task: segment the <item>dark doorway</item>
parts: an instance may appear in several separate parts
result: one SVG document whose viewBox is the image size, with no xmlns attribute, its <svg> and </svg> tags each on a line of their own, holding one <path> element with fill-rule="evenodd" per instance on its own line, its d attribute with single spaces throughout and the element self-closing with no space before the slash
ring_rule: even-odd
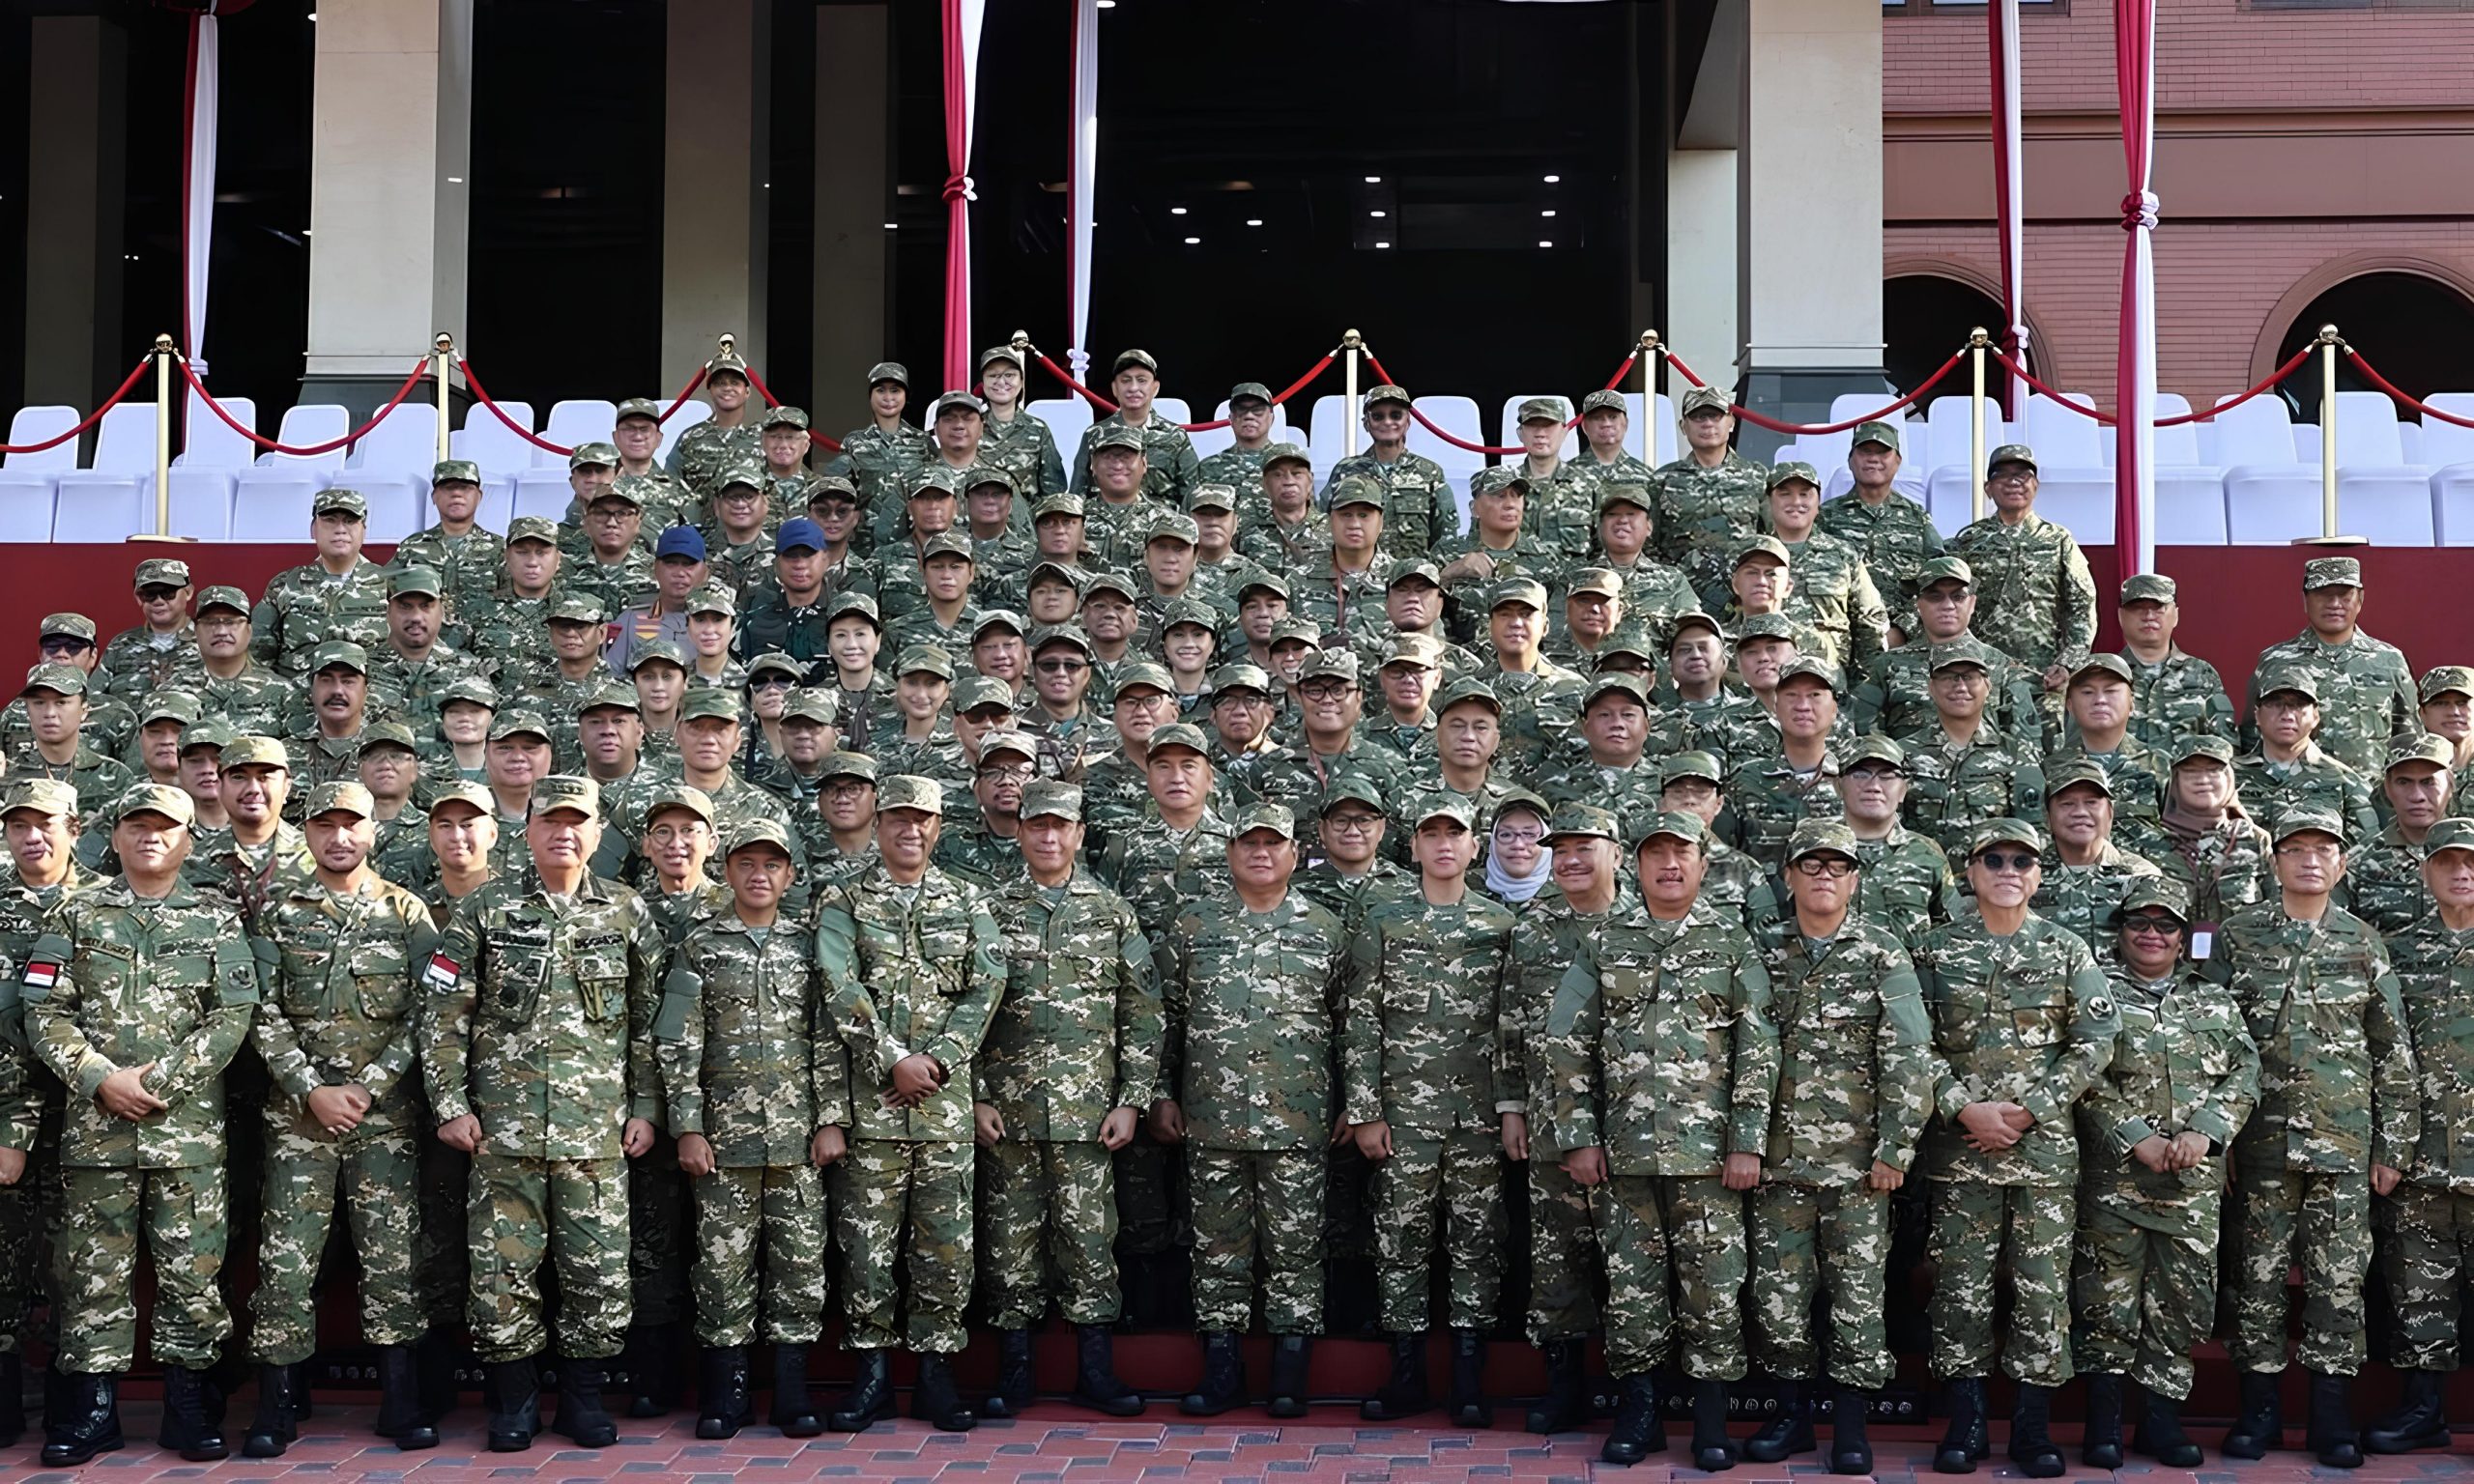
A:
<svg viewBox="0 0 2474 1484">
<path fill-rule="evenodd" d="M 1993 297 L 1963 281 L 1931 273 L 1891 277 L 1884 285 L 1884 372 L 1892 386 L 1905 393 L 1926 379 L 1968 340 L 1971 329 L 1980 326 L 1993 334 L 1998 345 L 2004 313 Z M 1988 357 L 1986 393 L 1999 402 L 2006 399 L 2009 374 Z M 1934 395 L 1966 395 L 1968 368 L 1963 364 L 1936 388 Z M 2031 339 L 2027 362 L 2028 370 L 2044 375 Z"/>
<path fill-rule="evenodd" d="M 2474 390 L 2474 379 L 2464 368 L 2462 349 L 2474 335 L 2474 303 L 2447 283 L 2413 272 L 2392 271 L 2367 274 L 2345 281 L 2313 300 L 2287 328 L 2277 354 L 2279 363 L 2316 338 L 2319 327 L 2330 324 L 2394 385 L 2418 400 L 2437 391 Z M 2287 380 L 2281 388 L 2296 420 L 2317 422 L 2322 383 L 2315 364 Z M 2373 389 L 2342 357 L 2337 371 L 2340 391 Z M 2415 415 L 2401 407 L 2401 415 Z"/>
</svg>

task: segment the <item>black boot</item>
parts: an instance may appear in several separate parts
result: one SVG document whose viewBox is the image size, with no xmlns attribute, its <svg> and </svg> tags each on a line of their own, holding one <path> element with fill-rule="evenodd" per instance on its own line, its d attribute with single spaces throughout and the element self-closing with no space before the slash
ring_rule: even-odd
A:
<svg viewBox="0 0 2474 1484">
<path fill-rule="evenodd" d="M 951 1374 L 949 1357 L 941 1354 L 928 1353 L 919 1356 L 911 1410 L 914 1418 L 929 1421 L 937 1430 L 947 1432 L 967 1432 L 976 1427 L 976 1414 L 962 1405 Z"/>
<path fill-rule="evenodd" d="M 1812 1398 L 1800 1381 L 1791 1379 L 1778 1381 L 1779 1411 L 1743 1444 L 1743 1456 L 1749 1461 L 1774 1464 L 1794 1455 L 1812 1451 L 1817 1447 L 1812 1419 Z"/>
<path fill-rule="evenodd" d="M 703 1351 L 696 1436 L 701 1439 L 723 1440 L 733 1438 L 753 1419 L 746 1349 L 739 1346 L 708 1347 Z"/>
<path fill-rule="evenodd" d="M 1945 1387 L 1948 1416 L 1944 1437 L 1936 1452 L 1934 1468 L 1937 1472 L 1960 1474 L 1972 1473 L 1976 1463 L 1989 1456 L 1990 1445 L 1986 1415 L 1985 1383 L 1982 1377 L 1949 1378 Z"/>
<path fill-rule="evenodd" d="M 1834 1392 L 1831 1422 L 1832 1435 L 1831 1472 L 1840 1475 L 1871 1475 L 1874 1469 L 1874 1456 L 1867 1433 L 1868 1415 L 1873 1394 L 1869 1389 L 1841 1385 Z"/>
<path fill-rule="evenodd" d="M 2090 1373 L 2086 1376 L 2086 1409 L 2083 1439 L 2083 1462 L 2089 1468 L 2110 1470 L 2121 1468 L 2123 1460 L 2121 1426 L 2124 1398 L 2124 1377 L 2117 1373 Z"/>
<path fill-rule="evenodd" d="M 259 1391 L 254 1417 L 244 1441 L 243 1454 L 248 1458 L 273 1458 L 282 1456 L 298 1436 L 292 1367 L 262 1363 L 259 1369 Z"/>
<path fill-rule="evenodd" d="M 2450 1446 L 2452 1439 L 2445 1412 L 2444 1388 L 2447 1378 L 2443 1373 L 2426 1370 L 2410 1370 L 2403 1373 L 2400 1408 L 2373 1424 L 2363 1436 L 2363 1446 L 2371 1453 L 2395 1454 Z"/>
<path fill-rule="evenodd" d="M 2172 1469 L 2187 1470 L 2200 1468 L 2204 1461 L 2203 1451 L 2184 1431 L 2180 1414 L 2182 1402 L 2150 1389 L 2144 1392 L 2144 1407 L 2132 1440 L 2135 1450 Z"/>
<path fill-rule="evenodd" d="M 628 1376 L 631 1394 L 625 1413 L 632 1418 L 649 1418 L 665 1415 L 676 1402 L 676 1389 L 672 1350 L 662 1326 L 641 1325 L 629 1327 L 620 1364 Z"/>
<path fill-rule="evenodd" d="M 1715 1378 L 1696 1378 L 1692 1384 L 1693 1443 L 1694 1467 L 1708 1472 L 1723 1471 L 1733 1467 L 1736 1457 L 1727 1436 L 1727 1386 L 1723 1380 Z"/>
<path fill-rule="evenodd" d="M 583 1447 L 595 1448 L 610 1446 L 618 1441 L 618 1429 L 604 1407 L 602 1393 L 607 1382 L 607 1366 L 603 1359 L 561 1356 L 559 1369 L 559 1407 L 552 1427 Z"/>
<path fill-rule="evenodd" d="M 19 1353 L 13 1351 L 0 1355 L 0 1448 L 13 1446 L 19 1441 L 25 1430 L 26 1420 L 22 1395 L 23 1362 Z"/>
<path fill-rule="evenodd" d="M 432 1427 L 456 1411 L 460 1403 L 460 1385 L 456 1373 L 460 1347 L 450 1332 L 435 1327 L 422 1336 L 416 1350 L 421 1416 Z"/>
<path fill-rule="evenodd" d="M 889 1418 L 896 1414 L 891 1385 L 888 1352 L 881 1348 L 859 1351 L 855 1379 L 838 1406 L 827 1414 L 826 1425 L 838 1432 L 863 1432 L 877 1421 Z"/>
<path fill-rule="evenodd" d="M 2051 1387 L 2021 1382 L 2018 1388 L 2007 1453 L 2028 1478 L 2057 1478 L 2068 1470 L 2061 1449 L 2052 1440 L 2049 1433 Z"/>
<path fill-rule="evenodd" d="M 426 1417 L 420 1399 L 417 1367 L 412 1346 L 400 1345 L 381 1346 L 378 1351 L 382 1401 L 373 1429 L 379 1436 L 391 1439 L 402 1452 L 434 1448 L 440 1441 L 435 1424 Z"/>
<path fill-rule="evenodd" d="M 825 1428 L 815 1403 L 809 1386 L 807 1344 L 800 1342 L 782 1342 L 774 1347 L 772 1405 L 768 1420 L 788 1438 L 819 1437 Z"/>
<path fill-rule="evenodd" d="M 1077 1386 L 1070 1399 L 1076 1405 L 1112 1416 L 1128 1417 L 1141 1414 L 1146 1408 L 1142 1397 L 1116 1375 L 1113 1365 L 1112 1336 L 1108 1327 L 1101 1325 L 1077 1325 L 1076 1329 L 1077 1353 Z"/>
<path fill-rule="evenodd" d="M 1636 1465 L 1651 1452 L 1662 1451 L 1667 1445 L 1654 1377 L 1647 1372 L 1623 1378 L 1617 1383 L 1623 1395 L 1618 1413 L 1600 1452 L 1600 1461 L 1625 1467 Z"/>
<path fill-rule="evenodd" d="M 1032 1335 L 1028 1327 L 999 1330 L 1000 1353 L 995 1388 L 988 1394 L 979 1410 L 981 1415 L 993 1418 L 1007 1418 L 1019 1415 L 1031 1402 L 1034 1392 L 1034 1376 Z"/>
<path fill-rule="evenodd" d="M 114 1373 L 57 1373 L 56 1405 L 45 1408 L 46 1440 L 40 1458 L 47 1467 L 72 1467 L 84 1464 L 100 1453 L 118 1450 L 125 1445 L 117 1406 L 118 1375 Z"/>
<path fill-rule="evenodd" d="M 1575 1340 L 1550 1340 L 1540 1347 L 1547 1373 L 1547 1387 L 1539 1406 L 1529 1411 L 1525 1419 L 1526 1431 L 1535 1434 L 1552 1434 L 1574 1430 L 1590 1418 L 1591 1411 L 1583 1361 L 1583 1342 Z"/>
<path fill-rule="evenodd" d="M 1196 1389 L 1183 1397 L 1179 1408 L 1184 1414 L 1199 1416 L 1219 1415 L 1244 1403 L 1244 1367 L 1237 1335 L 1229 1330 L 1206 1331 L 1201 1337 L 1204 1343 L 1203 1374 Z"/>
<path fill-rule="evenodd" d="M 535 1361 L 530 1357 L 517 1361 L 490 1363 L 486 1368 L 489 1415 L 486 1426 L 487 1448 L 497 1452 L 525 1451 L 539 1431 L 539 1381 Z"/>
<path fill-rule="evenodd" d="M 158 1436 L 159 1447 L 178 1451 L 185 1460 L 198 1462 L 221 1460 L 230 1454 L 223 1433 L 222 1399 L 220 1391 L 212 1386 L 203 1371 L 180 1365 L 165 1365 L 163 1379 L 163 1414 Z"/>
<path fill-rule="evenodd" d="M 2351 1378 L 2314 1371 L 2309 1375 L 2309 1423 L 2307 1446 L 2325 1468 L 2357 1469 L 2363 1464 L 2363 1453 L 2350 1408 Z"/>
<path fill-rule="evenodd" d="M 2260 1460 L 2269 1449 L 2281 1447 L 2283 1428 L 2280 1390 L 2283 1371 L 2268 1372 L 2245 1371 L 2239 1377 L 2240 1412 L 2222 1441 L 2221 1450 L 2228 1459 Z"/>
<path fill-rule="evenodd" d="M 1375 1396 L 1361 1404 L 1361 1415 L 1364 1420 L 1382 1422 L 1400 1420 L 1433 1409 L 1426 1374 L 1425 1340 L 1424 1331 L 1394 1332 L 1391 1338 L 1391 1376 Z"/>
<path fill-rule="evenodd" d="M 1299 1419 L 1308 1415 L 1307 1395 L 1310 1365 L 1311 1338 L 1305 1335 L 1275 1335 L 1267 1411 L 1274 1419 Z"/>
<path fill-rule="evenodd" d="M 1455 1327 L 1452 1332 L 1452 1362 L 1449 1409 L 1453 1426 L 1474 1429 L 1490 1428 L 1493 1420 L 1492 1408 L 1483 1396 L 1482 1376 L 1485 1357 L 1484 1337 L 1478 1329 Z"/>
</svg>

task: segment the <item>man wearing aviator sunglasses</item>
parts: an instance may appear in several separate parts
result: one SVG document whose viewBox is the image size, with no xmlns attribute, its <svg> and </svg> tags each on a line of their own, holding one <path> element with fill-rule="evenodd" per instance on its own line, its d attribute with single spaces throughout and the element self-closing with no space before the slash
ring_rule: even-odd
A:
<svg viewBox="0 0 2474 1484">
<path fill-rule="evenodd" d="M 2107 1069 L 2119 1027 L 2112 994 L 2084 939 L 2029 909 L 2041 876 L 2042 831 L 2016 818 L 1979 823 L 1968 838 L 1967 874 L 1976 910 L 1927 934 L 1918 956 L 1937 1057 L 1936 1121 L 1928 1135 L 1930 1246 L 1939 1269 L 1931 1299 L 1932 1369 L 1946 1379 L 1949 1424 L 1934 1464 L 1939 1471 L 1968 1472 L 1990 1452 L 1984 1384 L 1995 1362 L 1997 1280 L 2006 1265 L 2012 1297 L 2007 1335 L 1999 1343 L 2003 1368 L 2018 1384 L 2008 1452 L 2029 1477 L 2058 1477 L 2067 1466 L 2048 1431 L 2051 1392 L 2071 1379 L 2069 1272 L 2080 1151 L 2068 1111 Z"/>
<path fill-rule="evenodd" d="M 1371 442 L 1367 450 L 1336 463 L 1326 483 L 1323 502 L 1328 506 L 1340 479 L 1362 475 L 1379 488 L 1385 512 L 1385 547 L 1395 555 L 1423 556 L 1459 534 L 1458 509 L 1445 471 L 1432 460 L 1408 451 L 1406 442 L 1412 419 L 1410 395 L 1398 385 L 1385 385 L 1372 387 L 1364 398 L 1364 425 Z"/>
</svg>

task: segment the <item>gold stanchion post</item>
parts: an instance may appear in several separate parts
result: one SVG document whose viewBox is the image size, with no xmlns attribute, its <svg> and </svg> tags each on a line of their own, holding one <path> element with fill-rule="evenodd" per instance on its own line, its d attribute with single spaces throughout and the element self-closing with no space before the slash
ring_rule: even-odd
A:
<svg viewBox="0 0 2474 1484">
<path fill-rule="evenodd" d="M 2335 325 L 2322 325 L 2316 335 L 2321 361 L 2320 445 L 2321 505 L 2321 531 L 2317 536 L 2298 538 L 2293 545 L 2348 546 L 2367 544 L 2368 538 L 2339 533 L 2337 452 L 2338 435 L 2338 402 L 2337 374 L 2339 356 L 2345 344 Z"/>
<path fill-rule="evenodd" d="M 154 521 L 153 531 L 133 533 L 128 538 L 130 542 L 153 543 L 179 543 L 187 540 L 170 532 L 169 474 L 171 460 L 171 414 L 174 383 L 178 380 L 177 349 L 171 336 L 159 333 L 154 340 L 151 355 L 155 364 L 156 399 Z"/>
<path fill-rule="evenodd" d="M 1654 431 L 1657 420 L 1656 416 L 1654 384 L 1659 343 L 1655 329 L 1645 329 L 1640 336 L 1640 345 L 1643 408 L 1640 459 L 1654 469 L 1657 463 L 1654 454 Z"/>
<path fill-rule="evenodd" d="M 436 456 L 438 462 L 446 462 L 450 454 L 450 434 L 449 371 L 454 344 L 450 334 L 442 332 L 434 338 L 433 347 L 437 417 L 436 436 Z"/>
<path fill-rule="evenodd" d="M 1364 342 L 1358 329 L 1345 329 L 1341 342 L 1345 355 L 1344 381 L 1344 413 L 1346 419 L 1344 442 L 1344 456 L 1353 456 L 1357 453 L 1360 429 L 1359 392 L 1360 373 L 1360 358 Z"/>
<path fill-rule="evenodd" d="M 1987 474 L 1985 464 L 1987 451 L 1984 408 L 1986 396 L 1986 356 L 1990 343 L 1988 330 L 1983 326 L 1971 328 L 1969 344 L 1971 370 L 1971 518 L 1980 521 L 1985 515 L 1984 482 Z"/>
</svg>

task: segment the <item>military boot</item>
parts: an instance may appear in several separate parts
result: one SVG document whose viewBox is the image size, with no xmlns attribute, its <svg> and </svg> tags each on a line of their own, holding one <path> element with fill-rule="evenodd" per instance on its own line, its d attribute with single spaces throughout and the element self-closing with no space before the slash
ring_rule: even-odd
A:
<svg viewBox="0 0 2474 1484">
<path fill-rule="evenodd" d="M 976 1414 L 962 1405 L 951 1373 L 949 1357 L 941 1354 L 926 1353 L 919 1356 L 911 1410 L 914 1418 L 928 1421 L 941 1432 L 966 1432 L 976 1428 Z"/>
<path fill-rule="evenodd" d="M 490 1363 L 486 1368 L 487 1390 L 490 1413 L 486 1426 L 486 1441 L 489 1451 L 510 1452 L 527 1450 L 540 1430 L 538 1371 L 534 1360 L 529 1357 L 518 1361 Z"/>
<path fill-rule="evenodd" d="M 1229 1330 L 1205 1331 L 1203 1372 L 1198 1387 L 1180 1401 L 1180 1411 L 1186 1414 L 1199 1416 L 1218 1415 L 1243 1404 L 1245 1384 L 1243 1362 L 1237 1335 Z"/>
<path fill-rule="evenodd" d="M 214 1388 L 202 1370 L 177 1365 L 165 1365 L 163 1379 L 163 1413 L 158 1439 L 159 1447 L 178 1451 L 185 1460 L 199 1462 L 221 1460 L 230 1454 L 223 1433 L 223 1399 L 219 1389 Z"/>
<path fill-rule="evenodd" d="M 1812 1420 L 1812 1397 L 1799 1380 L 1788 1379 L 1777 1382 L 1779 1411 L 1743 1443 L 1743 1457 L 1755 1463 L 1777 1463 L 1793 1455 L 1815 1450 L 1817 1445 Z"/>
<path fill-rule="evenodd" d="M 559 1367 L 559 1406 L 552 1427 L 581 1446 L 590 1448 L 609 1447 L 618 1440 L 616 1425 L 605 1410 L 602 1393 L 609 1375 L 603 1359 L 561 1356 Z"/>
<path fill-rule="evenodd" d="M 401 1452 L 434 1448 L 440 1441 L 436 1426 L 425 1413 L 420 1398 L 417 1366 L 413 1348 L 405 1345 L 380 1346 L 378 1353 L 381 1386 L 381 1403 L 373 1431 L 393 1441 Z"/>
<path fill-rule="evenodd" d="M 787 1437 L 803 1438 L 820 1436 L 825 1425 L 818 1411 L 809 1384 L 807 1346 L 803 1343 L 784 1342 L 774 1348 L 772 1404 L 768 1420 Z"/>
<path fill-rule="evenodd" d="M 1424 1331 L 1393 1333 L 1390 1343 L 1391 1376 L 1375 1396 L 1361 1404 L 1361 1417 L 1369 1421 L 1385 1422 L 1400 1420 L 1433 1409 L 1427 1379 Z"/>
<path fill-rule="evenodd" d="M 2028 1478 L 2057 1478 L 2068 1470 L 2061 1449 L 2052 1441 L 2049 1431 L 2051 1387 L 2022 1382 L 2018 1387 L 2007 1452 Z"/>
<path fill-rule="evenodd" d="M 1555 1434 L 1578 1428 L 1589 1419 L 1591 1411 L 1586 1383 L 1582 1342 L 1574 1340 L 1549 1340 L 1540 1347 L 1547 1375 L 1546 1390 L 1539 1406 L 1527 1412 L 1525 1429 L 1534 1434 Z"/>
<path fill-rule="evenodd" d="M 295 1407 L 293 1371 L 288 1365 L 260 1364 L 255 1414 L 244 1441 L 243 1455 L 248 1458 L 273 1458 L 282 1456 L 297 1437 L 297 1414 Z"/>
<path fill-rule="evenodd" d="M 1704 1471 L 1714 1472 L 1732 1469 L 1736 1460 L 1726 1430 L 1727 1387 L 1723 1380 L 1715 1378 L 1695 1378 L 1692 1384 L 1693 1442 L 1694 1466 Z"/>
<path fill-rule="evenodd" d="M 2324 1467 L 2344 1469 L 2361 1468 L 2363 1453 L 2350 1408 L 2350 1377 L 2309 1371 L 2309 1433 L 2306 1445 Z"/>
<path fill-rule="evenodd" d="M 434 1328 L 423 1334 L 417 1347 L 417 1362 L 421 1413 L 424 1420 L 433 1426 L 455 1412 L 460 1402 L 460 1389 L 457 1374 L 458 1346 L 453 1336 L 444 1328 Z"/>
<path fill-rule="evenodd" d="M 703 1352 L 696 1437 L 717 1441 L 733 1438 L 752 1419 L 753 1410 L 749 1389 L 748 1359 L 744 1346 L 708 1347 Z"/>
<path fill-rule="evenodd" d="M 2125 1390 L 2124 1377 L 2117 1373 L 2089 1373 L 2086 1376 L 2086 1411 L 2083 1438 L 2083 1462 L 2089 1468 L 2110 1470 L 2121 1468 L 2123 1459 L 2121 1426 Z"/>
<path fill-rule="evenodd" d="M 2240 1413 L 2223 1441 L 2221 1450 L 2225 1457 L 2258 1461 L 2271 1448 L 2281 1447 L 2283 1428 L 2280 1391 L 2283 1370 L 2269 1372 L 2246 1371 L 2239 1376 Z"/>
<path fill-rule="evenodd" d="M 2181 1401 L 2151 1389 L 2145 1392 L 2145 1405 L 2133 1437 L 2133 1446 L 2139 1453 L 2153 1458 L 2170 1469 L 2188 1470 L 2200 1468 L 2205 1460 L 2202 1449 L 2185 1434 L 2181 1419 Z"/>
<path fill-rule="evenodd" d="M 1127 1417 L 1140 1414 L 1146 1409 L 1142 1397 L 1114 1372 L 1112 1339 L 1109 1329 L 1103 1325 L 1078 1325 L 1076 1328 L 1077 1350 L 1077 1385 L 1070 1399 L 1076 1405 L 1109 1415 Z"/>
<path fill-rule="evenodd" d="M 125 1444 L 117 1404 L 117 1373 L 59 1373 L 54 1405 L 46 1407 L 46 1435 L 40 1458 L 46 1467 L 61 1468 L 83 1465 L 100 1453 L 121 1449 Z"/>
<path fill-rule="evenodd" d="M 894 1416 L 895 1407 L 890 1380 L 889 1353 L 881 1348 L 858 1351 L 857 1370 L 852 1383 L 840 1404 L 827 1414 L 827 1427 L 840 1432 L 862 1432 L 877 1421 Z"/>
<path fill-rule="evenodd" d="M 1300 1334 L 1275 1335 L 1271 1365 L 1270 1391 L 1266 1408 L 1268 1414 L 1275 1419 L 1293 1420 L 1308 1415 L 1307 1395 L 1310 1366 L 1311 1337 Z"/>
<path fill-rule="evenodd" d="M 22 1392 L 24 1371 L 21 1354 L 13 1351 L 0 1355 L 0 1448 L 14 1446 L 21 1438 L 27 1426 Z"/>
<path fill-rule="evenodd" d="M 631 1393 L 625 1413 L 634 1419 L 663 1416 L 676 1404 L 676 1365 L 665 1326 L 639 1325 L 628 1327 L 621 1364 L 627 1375 Z"/>
<path fill-rule="evenodd" d="M 2404 1371 L 2399 1409 L 2377 1421 L 2364 1436 L 2363 1444 L 2370 1453 L 2398 1454 L 2431 1448 L 2448 1448 L 2452 1441 L 2445 1406 L 2446 1374 L 2428 1370 Z"/>
<path fill-rule="evenodd" d="M 1974 1472 L 1975 1464 L 1988 1456 L 1991 1449 L 1985 1413 L 1985 1383 L 1982 1377 L 1949 1378 L 1945 1389 L 1949 1415 L 1944 1436 L 1936 1453 L 1934 1468 L 1937 1472 L 1963 1474 Z"/>
<path fill-rule="evenodd" d="M 1869 1389 L 1841 1385 L 1834 1392 L 1831 1421 L 1832 1440 L 1831 1472 L 1840 1475 L 1871 1475 L 1874 1470 L 1874 1456 L 1867 1430 L 1868 1415 L 1873 1394 Z"/>
<path fill-rule="evenodd" d="M 1454 1328 L 1452 1332 L 1451 1385 L 1449 1403 L 1451 1418 L 1456 1428 L 1485 1429 L 1492 1425 L 1492 1408 L 1483 1395 L 1482 1382 L 1485 1355 L 1483 1334 L 1474 1328 Z"/>
<path fill-rule="evenodd" d="M 1007 1418 L 1019 1415 L 1031 1402 L 1035 1391 L 1032 1334 L 1028 1328 L 1013 1328 L 999 1331 L 1000 1354 L 995 1386 L 986 1397 L 979 1411 L 981 1415 L 993 1418 Z"/>
<path fill-rule="evenodd" d="M 1600 1452 L 1600 1461 L 1625 1467 L 1636 1465 L 1650 1453 L 1667 1447 L 1654 1377 L 1647 1372 L 1620 1379 L 1618 1384 L 1623 1397 L 1617 1415 Z"/>
</svg>

